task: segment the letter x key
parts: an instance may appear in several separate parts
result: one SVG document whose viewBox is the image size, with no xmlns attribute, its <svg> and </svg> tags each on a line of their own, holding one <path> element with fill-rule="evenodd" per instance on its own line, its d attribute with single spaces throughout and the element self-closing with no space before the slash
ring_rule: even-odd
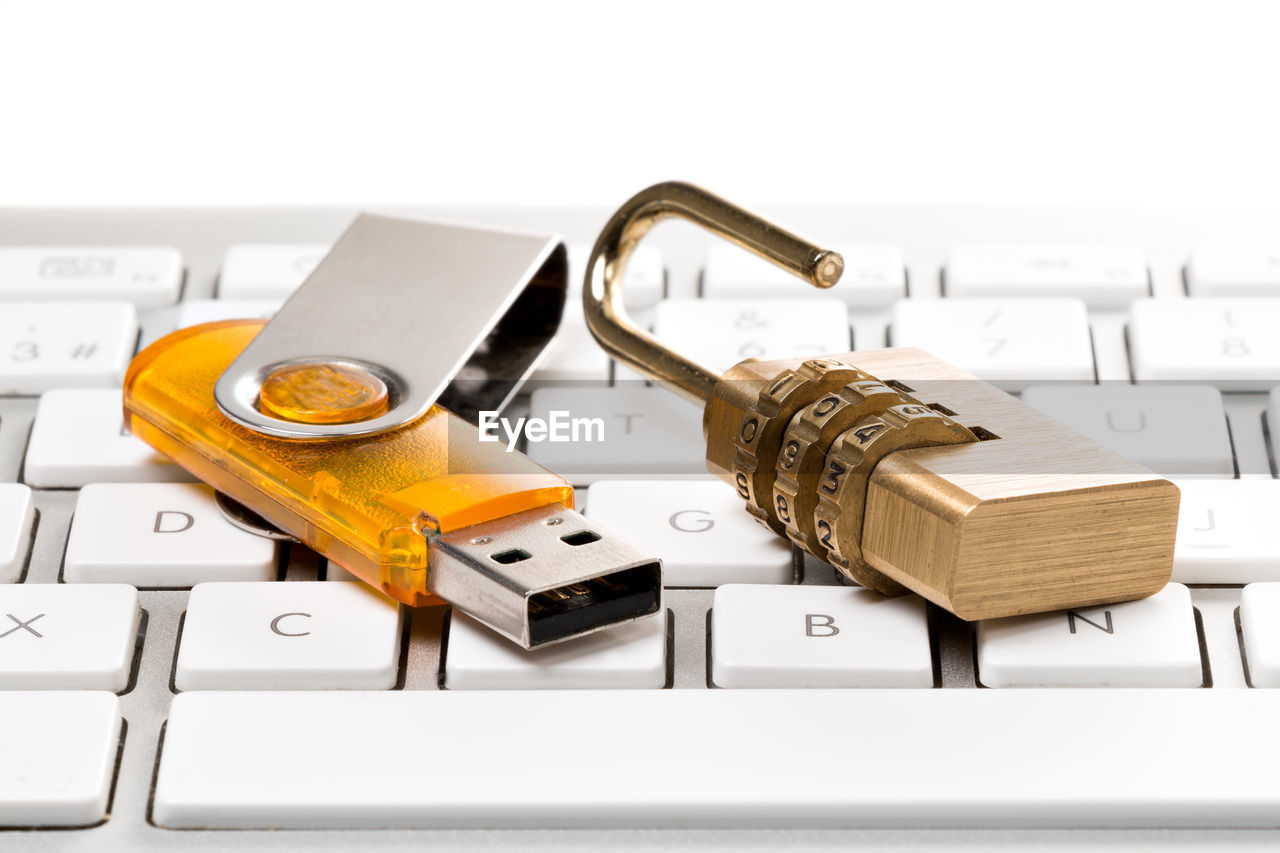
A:
<svg viewBox="0 0 1280 853">
<path fill-rule="evenodd" d="M 38 638 L 43 638 L 43 635 L 38 632 L 29 625 L 46 615 L 42 613 L 29 619 L 24 622 L 12 614 L 5 615 L 16 624 L 16 626 L 0 634 L 0 640 L 20 630 L 25 630 Z"/>
</svg>

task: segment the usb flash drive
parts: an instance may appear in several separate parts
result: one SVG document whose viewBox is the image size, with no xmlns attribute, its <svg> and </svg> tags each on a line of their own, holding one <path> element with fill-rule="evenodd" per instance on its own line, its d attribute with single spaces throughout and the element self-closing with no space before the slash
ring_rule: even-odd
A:
<svg viewBox="0 0 1280 853">
<path fill-rule="evenodd" d="M 448 602 L 529 649 L 658 612 L 661 606 L 661 563 L 573 511 L 573 489 L 567 481 L 498 443 L 482 442 L 472 420 L 479 411 L 498 410 L 515 392 L 555 330 L 565 297 L 566 255 L 560 240 L 361 215 L 272 321 L 224 321 L 178 330 L 137 355 L 124 379 L 125 416 L 131 431 L 205 482 L 387 594 L 412 606 Z"/>
</svg>

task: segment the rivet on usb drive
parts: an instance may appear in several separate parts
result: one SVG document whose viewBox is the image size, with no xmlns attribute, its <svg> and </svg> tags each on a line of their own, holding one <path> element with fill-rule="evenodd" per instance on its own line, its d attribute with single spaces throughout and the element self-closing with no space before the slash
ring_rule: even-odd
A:
<svg viewBox="0 0 1280 853">
<path fill-rule="evenodd" d="M 388 391 L 385 383 L 371 372 L 355 366 L 331 362 L 292 365 L 276 369 L 265 378 L 260 389 L 259 409 L 265 413 L 286 421 L 319 424 L 351 423 L 368 419 L 386 413 L 389 407 Z"/>
<path fill-rule="evenodd" d="M 518 389 L 557 327 L 566 294 L 567 255 L 560 239 L 362 215 L 271 321 L 225 321 L 179 330 L 148 347 L 132 363 L 125 379 L 125 415 L 131 431 L 244 508 L 400 601 L 413 605 L 448 602 L 525 647 L 545 645 L 659 612 L 662 606 L 661 563 L 573 511 L 573 488 L 563 478 L 498 444 L 482 442 L 474 422 L 480 411 L 499 411 Z"/>
</svg>

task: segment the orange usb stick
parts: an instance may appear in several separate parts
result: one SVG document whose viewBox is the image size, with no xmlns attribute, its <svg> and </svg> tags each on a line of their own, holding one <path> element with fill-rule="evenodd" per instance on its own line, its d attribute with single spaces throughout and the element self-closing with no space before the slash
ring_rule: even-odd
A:
<svg viewBox="0 0 1280 853">
<path fill-rule="evenodd" d="M 502 444 L 482 441 L 478 429 L 462 417 L 499 409 L 517 388 L 556 326 L 565 295 L 565 250 L 558 240 L 362 215 L 273 321 L 223 321 L 180 330 L 147 347 L 131 364 L 124 385 L 125 418 L 132 432 L 225 495 L 389 595 L 412 606 L 447 601 L 525 647 L 540 646 L 656 612 L 661 608 L 661 564 L 573 511 L 573 489 L 567 481 Z"/>
</svg>

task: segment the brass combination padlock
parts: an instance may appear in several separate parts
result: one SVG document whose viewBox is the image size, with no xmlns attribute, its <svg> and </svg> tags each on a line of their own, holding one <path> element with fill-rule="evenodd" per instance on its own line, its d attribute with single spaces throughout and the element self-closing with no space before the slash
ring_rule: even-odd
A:
<svg viewBox="0 0 1280 853">
<path fill-rule="evenodd" d="M 629 255 L 655 222 L 671 217 L 686 218 L 824 289 L 839 281 L 842 258 L 692 185 L 665 182 L 638 193 L 612 216 L 594 247 L 584 288 L 584 310 L 594 338 L 614 357 L 705 406 L 704 421 L 708 470 L 733 486 L 753 517 L 853 580 L 889 595 L 912 590 L 967 620 L 976 620 L 1143 598 L 1160 590 L 1170 579 L 1179 501 L 1174 484 L 936 357 L 917 349 L 893 348 L 802 359 L 740 362 L 721 376 L 667 348 L 627 318 L 621 283 Z"/>
</svg>

